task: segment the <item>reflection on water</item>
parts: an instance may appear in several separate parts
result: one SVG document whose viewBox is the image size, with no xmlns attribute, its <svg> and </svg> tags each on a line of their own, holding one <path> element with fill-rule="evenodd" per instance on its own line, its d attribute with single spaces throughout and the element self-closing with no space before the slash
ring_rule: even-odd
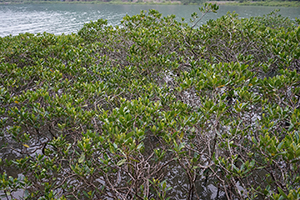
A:
<svg viewBox="0 0 300 200">
<path fill-rule="evenodd" d="M 163 5 L 112 5 L 90 4 L 41 4 L 33 5 L 28 5 L 0 5 L 0 36 L 2 37 L 10 34 L 15 35 L 26 32 L 37 33 L 47 32 L 57 34 L 76 32 L 82 27 L 84 23 L 102 18 L 108 20 L 109 25 L 115 25 L 119 24 L 121 19 L 127 14 L 132 15 L 138 14 L 142 10 L 156 9 L 165 16 L 167 15 L 176 14 L 178 20 L 184 17 L 188 23 L 191 13 L 198 11 L 198 6 Z M 238 13 L 242 17 L 247 17 L 268 14 L 276 8 L 274 7 L 255 7 L 221 6 L 217 14 L 210 13 L 203 19 L 202 23 L 209 19 L 215 19 L 225 14 L 229 11 Z M 295 17 L 300 18 L 300 8 L 281 8 L 281 15 L 294 19 Z"/>
</svg>

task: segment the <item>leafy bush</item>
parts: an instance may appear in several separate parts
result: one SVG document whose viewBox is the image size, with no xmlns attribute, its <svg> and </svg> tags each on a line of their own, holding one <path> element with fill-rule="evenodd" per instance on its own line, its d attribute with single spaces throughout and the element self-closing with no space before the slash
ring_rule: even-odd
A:
<svg viewBox="0 0 300 200">
<path fill-rule="evenodd" d="M 47 33 L 34 35 L 29 33 L 0 38 L 0 113 L 2 148 L 0 187 L 4 198 L 14 198 L 15 191 L 23 191 L 23 199 L 170 199 L 206 199 L 204 191 L 210 184 L 217 188 L 217 195 L 226 199 L 300 199 L 300 139 L 299 135 L 300 125 L 300 86 L 300 27 L 298 23 L 282 17 L 275 12 L 267 16 L 241 19 L 234 13 L 229 13 L 219 19 L 209 21 L 204 25 L 197 28 L 197 22 L 203 18 L 194 13 L 191 25 L 176 21 L 174 16 L 164 17 L 154 9 L 135 16 L 125 16 L 119 27 L 108 26 L 106 21 L 101 19 L 87 24 L 76 34 L 55 36 Z M 216 5 L 207 4 L 199 10 L 204 14 L 218 10 Z M 11 169 L 23 175 L 18 177 L 9 174 Z"/>
</svg>

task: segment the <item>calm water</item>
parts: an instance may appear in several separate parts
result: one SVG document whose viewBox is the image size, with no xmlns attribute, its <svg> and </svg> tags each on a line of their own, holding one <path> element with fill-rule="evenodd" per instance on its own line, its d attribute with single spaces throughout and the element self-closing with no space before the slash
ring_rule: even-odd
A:
<svg viewBox="0 0 300 200">
<path fill-rule="evenodd" d="M 142 10 L 156 9 L 161 12 L 164 16 L 172 14 L 176 14 L 178 19 L 184 18 L 189 21 L 190 17 L 190 14 L 197 11 L 199 6 L 163 5 L 112 5 L 90 4 L 43 4 L 33 5 L 0 5 L 0 37 L 6 36 L 10 34 L 15 35 L 26 32 L 34 33 L 47 32 L 57 34 L 76 32 L 86 23 L 92 20 L 94 21 L 100 18 L 107 19 L 109 24 L 116 25 L 120 23 L 120 21 L 126 14 L 131 15 L 138 14 Z M 215 19 L 229 12 L 235 11 L 242 17 L 247 17 L 267 14 L 277 8 L 273 7 L 249 7 L 227 6 L 221 6 L 217 14 L 209 13 L 202 22 L 208 19 Z M 300 8 L 281 8 L 281 15 L 295 19 L 295 17 L 300 18 Z"/>
</svg>

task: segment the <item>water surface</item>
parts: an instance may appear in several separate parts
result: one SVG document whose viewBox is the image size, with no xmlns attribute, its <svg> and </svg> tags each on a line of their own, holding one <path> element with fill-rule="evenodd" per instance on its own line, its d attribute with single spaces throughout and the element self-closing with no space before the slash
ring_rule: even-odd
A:
<svg viewBox="0 0 300 200">
<path fill-rule="evenodd" d="M 0 5 L 0 37 L 10 35 L 16 35 L 27 32 L 34 33 L 38 33 L 47 32 L 57 34 L 77 32 L 84 24 L 90 21 L 94 21 L 100 18 L 107 19 L 110 25 L 115 25 L 120 24 L 121 19 L 127 14 L 132 15 L 138 14 L 142 10 L 156 9 L 165 16 L 175 14 L 179 21 L 182 17 L 189 21 L 191 13 L 199 11 L 198 6 L 192 5 L 118 5 L 96 4 L 25 4 L 23 5 Z M 229 12 L 233 12 L 234 11 L 240 15 L 240 17 L 247 17 L 267 14 L 279 7 L 238 6 L 221 6 L 217 14 L 210 13 L 203 19 L 202 23 L 209 19 L 215 19 Z M 280 8 L 280 14 L 291 19 L 300 18 L 300 8 L 284 8 Z"/>
</svg>

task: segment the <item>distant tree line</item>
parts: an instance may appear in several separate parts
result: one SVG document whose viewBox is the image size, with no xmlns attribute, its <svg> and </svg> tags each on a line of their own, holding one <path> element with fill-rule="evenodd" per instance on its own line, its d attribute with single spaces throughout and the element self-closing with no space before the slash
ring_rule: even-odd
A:
<svg viewBox="0 0 300 200">
<path fill-rule="evenodd" d="M 13 3 L 39 2 L 58 2 L 56 1 L 69 2 L 79 1 L 84 2 L 92 1 L 105 2 L 109 2 L 113 0 L 0 0 L 0 3 L 4 3 L 8 2 Z M 292 2 L 290 1 L 296 2 L 300 2 L 300 0 L 240 0 L 237 2 L 247 2 L 251 1 L 258 2 Z M 189 4 L 201 4 L 207 1 L 205 0 L 177 0 L 183 3 L 182 4 L 186 5 Z M 133 0 L 123 0 L 121 1 L 128 2 L 133 2 Z M 216 1 L 233 1 L 231 0 L 213 0 Z M 141 2 L 144 0 L 139 0 L 136 2 Z"/>
</svg>

